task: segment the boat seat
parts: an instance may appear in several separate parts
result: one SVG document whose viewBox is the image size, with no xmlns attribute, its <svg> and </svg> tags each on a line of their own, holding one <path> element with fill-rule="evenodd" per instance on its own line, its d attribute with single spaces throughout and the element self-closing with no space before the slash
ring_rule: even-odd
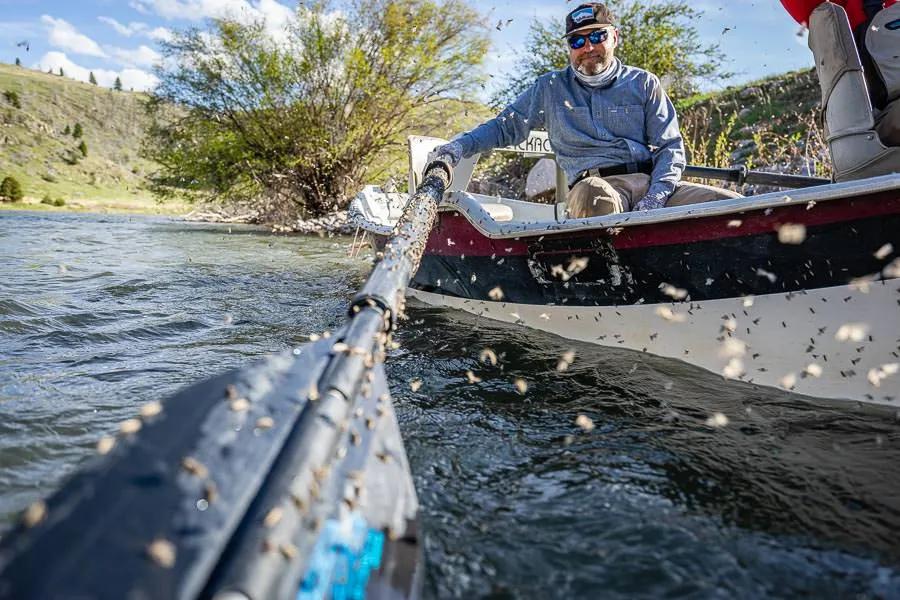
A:
<svg viewBox="0 0 900 600">
<path fill-rule="evenodd" d="M 875 119 L 857 47 L 846 12 L 837 4 L 826 2 L 821 4 L 812 12 L 809 22 L 809 46 L 813 53 L 822 94 L 822 103 L 826 138 L 833 165 L 834 180 L 838 182 L 866 178 L 900 171 L 900 147 L 889 147 L 883 143 L 875 129 Z"/>
<path fill-rule="evenodd" d="M 498 222 L 508 222 L 513 220 L 513 211 L 511 207 L 505 204 L 495 203 L 481 203 L 481 207 L 491 216 L 491 218 Z"/>
</svg>

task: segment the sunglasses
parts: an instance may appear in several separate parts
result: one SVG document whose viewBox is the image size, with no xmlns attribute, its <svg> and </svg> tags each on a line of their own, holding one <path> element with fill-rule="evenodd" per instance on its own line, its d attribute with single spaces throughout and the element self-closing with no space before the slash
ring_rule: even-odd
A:
<svg viewBox="0 0 900 600">
<path fill-rule="evenodd" d="M 603 29 L 593 30 L 586 34 L 578 34 L 570 36 L 567 39 L 569 45 L 573 50 L 577 50 L 583 48 L 588 40 L 594 46 L 604 43 L 609 35 L 609 30 L 605 28 Z"/>
</svg>

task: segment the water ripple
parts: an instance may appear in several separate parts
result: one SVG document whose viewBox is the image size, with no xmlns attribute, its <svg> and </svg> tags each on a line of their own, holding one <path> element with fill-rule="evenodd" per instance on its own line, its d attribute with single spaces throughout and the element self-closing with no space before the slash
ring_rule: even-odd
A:
<svg viewBox="0 0 900 600">
<path fill-rule="evenodd" d="M 685 597 L 690 598 L 832 597 L 900 598 L 900 478 L 894 476 L 900 456 L 900 423 L 893 412 L 802 400 L 780 392 L 729 382 L 681 363 L 632 352 L 571 343 L 553 336 L 458 314 L 413 306 L 386 367 L 422 506 L 426 563 L 426 597 L 459 598 Z M 272 236 L 251 228 L 179 223 L 154 218 L 3 213 L 0 221 L 0 529 L 21 508 L 56 487 L 65 476 L 92 455 L 96 440 L 136 413 L 141 404 L 256 357 L 300 344 L 310 334 L 342 324 L 348 300 L 366 273 L 364 262 L 345 258 L 346 241 Z M 559 356 L 573 348 L 577 359 L 566 372 L 555 371 Z M 714 411 L 728 415 L 729 426 L 715 429 L 705 423 Z M 496 367 L 479 362 L 479 353 L 488 346 L 500 357 Z M 586 432 L 574 424 L 578 415 L 590 416 L 596 428 Z M 513 385 L 518 377 L 528 382 L 525 395 Z M 423 382 L 414 393 L 409 384 L 414 378 Z M 482 380 L 470 384 L 467 370 Z"/>
</svg>

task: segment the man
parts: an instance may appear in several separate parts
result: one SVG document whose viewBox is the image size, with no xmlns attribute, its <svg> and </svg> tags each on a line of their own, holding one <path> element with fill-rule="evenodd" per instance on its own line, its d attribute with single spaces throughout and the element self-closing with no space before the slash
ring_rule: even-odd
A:
<svg viewBox="0 0 900 600">
<path fill-rule="evenodd" d="M 832 0 L 845 9 L 856 41 L 875 115 L 875 128 L 882 142 L 887 145 L 900 146 L 900 58 L 897 53 L 900 48 L 900 3 L 895 0 Z M 807 26 L 811 13 L 826 0 L 781 0 L 784 7 L 793 18 L 803 25 Z"/>
<path fill-rule="evenodd" d="M 461 158 L 499 147 L 521 143 L 533 128 L 546 128 L 558 163 L 571 183 L 567 199 L 569 217 L 580 218 L 636 210 L 646 210 L 740 196 L 727 190 L 680 182 L 685 163 L 685 151 L 674 108 L 656 76 L 646 71 L 622 64 L 614 55 L 619 39 L 613 14 L 603 3 L 587 3 L 579 6 L 566 16 L 565 36 L 569 50 L 570 65 L 565 69 L 544 74 L 497 117 L 458 137 L 433 151 L 432 156 L 447 155 L 455 166 Z"/>
</svg>

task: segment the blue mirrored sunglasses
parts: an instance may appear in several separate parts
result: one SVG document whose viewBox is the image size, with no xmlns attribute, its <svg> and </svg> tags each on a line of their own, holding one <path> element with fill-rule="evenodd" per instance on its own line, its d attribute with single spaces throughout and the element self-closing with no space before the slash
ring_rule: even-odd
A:
<svg viewBox="0 0 900 600">
<path fill-rule="evenodd" d="M 576 50 L 580 49 L 585 46 L 587 40 L 589 40 L 592 45 L 598 45 L 604 42 L 608 38 L 609 34 L 608 28 L 593 30 L 586 34 L 578 34 L 570 36 L 567 38 L 569 46 L 573 49 Z"/>
</svg>

